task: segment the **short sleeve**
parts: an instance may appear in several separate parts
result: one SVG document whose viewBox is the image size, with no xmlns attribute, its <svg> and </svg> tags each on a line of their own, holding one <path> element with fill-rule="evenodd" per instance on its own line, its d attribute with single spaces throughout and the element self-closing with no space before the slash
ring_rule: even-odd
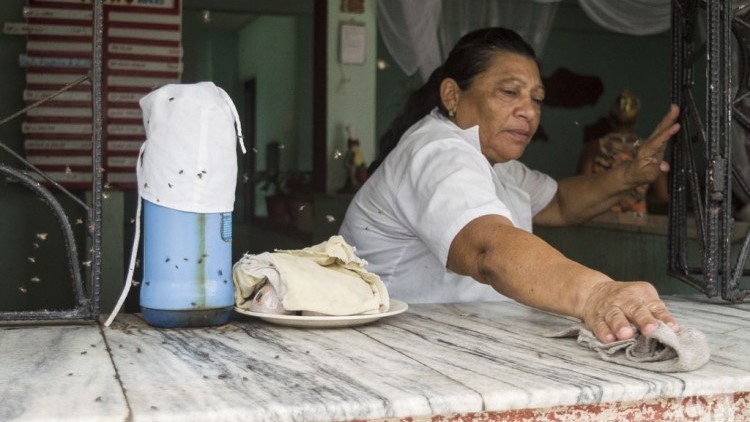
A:
<svg viewBox="0 0 750 422">
<path fill-rule="evenodd" d="M 493 169 L 498 173 L 504 173 L 513 179 L 516 185 L 528 194 L 530 199 L 532 215 L 535 215 L 550 203 L 557 191 L 557 182 L 551 177 L 541 172 L 531 169 L 519 161 L 511 161 L 506 163 L 496 164 Z"/>
<path fill-rule="evenodd" d="M 484 156 L 470 145 L 457 139 L 434 140 L 414 151 L 397 192 L 399 208 L 402 217 L 433 254 L 445 265 L 452 240 L 462 228 L 471 221 L 483 215 L 498 214 L 511 219 L 511 211 L 497 196 L 493 181 L 492 168 Z"/>
</svg>

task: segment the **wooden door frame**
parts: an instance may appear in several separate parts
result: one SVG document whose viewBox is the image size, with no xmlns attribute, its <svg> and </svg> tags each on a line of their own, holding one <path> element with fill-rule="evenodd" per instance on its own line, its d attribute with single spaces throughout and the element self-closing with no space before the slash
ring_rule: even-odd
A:
<svg viewBox="0 0 750 422">
<path fill-rule="evenodd" d="M 243 140 L 248 153 L 244 154 L 243 160 L 244 168 L 244 174 L 241 181 L 242 187 L 242 193 L 244 197 L 244 213 L 243 218 L 245 222 L 249 222 L 255 219 L 256 196 L 255 191 L 256 186 L 254 178 L 256 173 L 257 165 L 257 154 L 253 153 L 257 150 L 256 120 L 257 100 L 257 80 L 253 78 L 245 81 L 243 86 L 244 94 L 244 136 Z"/>
<path fill-rule="evenodd" d="M 325 193 L 327 189 L 327 49 L 327 32 L 328 0 L 314 0 L 313 23 L 313 89 L 312 102 L 313 117 L 312 168 L 312 188 L 314 193 Z"/>
</svg>

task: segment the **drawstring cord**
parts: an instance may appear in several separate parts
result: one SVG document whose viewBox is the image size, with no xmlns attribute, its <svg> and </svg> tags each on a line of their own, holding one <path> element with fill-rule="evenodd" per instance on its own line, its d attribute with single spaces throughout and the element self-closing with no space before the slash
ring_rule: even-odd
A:
<svg viewBox="0 0 750 422">
<path fill-rule="evenodd" d="M 127 297 L 133 280 L 133 276 L 140 239 L 140 222 L 142 203 L 142 199 L 139 194 L 136 212 L 134 241 L 133 243 L 130 260 L 128 272 L 122 292 L 114 309 L 104 324 L 108 328 L 119 312 Z"/>
<path fill-rule="evenodd" d="M 224 100 L 228 108 L 234 119 L 236 132 L 238 141 L 242 150 L 243 154 L 246 154 L 246 148 L 244 144 L 244 138 L 242 134 L 240 119 L 237 111 L 235 106 L 233 102 L 226 92 L 222 89 L 216 85 L 217 92 L 218 91 Z"/>
</svg>

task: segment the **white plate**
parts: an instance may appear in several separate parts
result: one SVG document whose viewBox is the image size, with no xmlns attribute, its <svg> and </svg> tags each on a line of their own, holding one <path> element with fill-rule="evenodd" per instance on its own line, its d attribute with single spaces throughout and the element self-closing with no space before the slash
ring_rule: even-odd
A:
<svg viewBox="0 0 750 422">
<path fill-rule="evenodd" d="M 399 314 L 405 312 L 408 308 L 407 304 L 398 300 L 390 299 L 390 308 L 387 312 L 376 314 L 341 316 L 312 316 L 282 315 L 254 312 L 235 307 L 235 311 L 241 314 L 259 318 L 265 321 L 276 324 L 294 327 L 317 328 L 327 328 L 348 327 L 366 324 L 382 318 Z"/>
</svg>

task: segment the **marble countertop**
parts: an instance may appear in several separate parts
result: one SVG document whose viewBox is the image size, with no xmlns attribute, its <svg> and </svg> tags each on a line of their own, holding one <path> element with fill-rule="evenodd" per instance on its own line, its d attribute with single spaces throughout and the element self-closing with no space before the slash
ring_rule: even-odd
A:
<svg viewBox="0 0 750 422">
<path fill-rule="evenodd" d="M 238 314 L 230 324 L 220 327 L 193 329 L 159 329 L 148 326 L 136 315 L 120 315 L 109 329 L 96 324 L 0 327 L 0 421 L 64 420 L 299 421 L 385 419 L 592 405 L 662 399 L 732 395 L 750 391 L 750 303 L 732 305 L 697 296 L 665 298 L 683 327 L 693 327 L 707 334 L 713 356 L 708 364 L 695 372 L 660 374 L 606 362 L 571 339 L 549 339 L 542 335 L 569 326 L 574 321 L 509 302 L 413 305 L 404 313 L 358 327 L 329 329 L 302 329 L 275 325 Z"/>
</svg>

